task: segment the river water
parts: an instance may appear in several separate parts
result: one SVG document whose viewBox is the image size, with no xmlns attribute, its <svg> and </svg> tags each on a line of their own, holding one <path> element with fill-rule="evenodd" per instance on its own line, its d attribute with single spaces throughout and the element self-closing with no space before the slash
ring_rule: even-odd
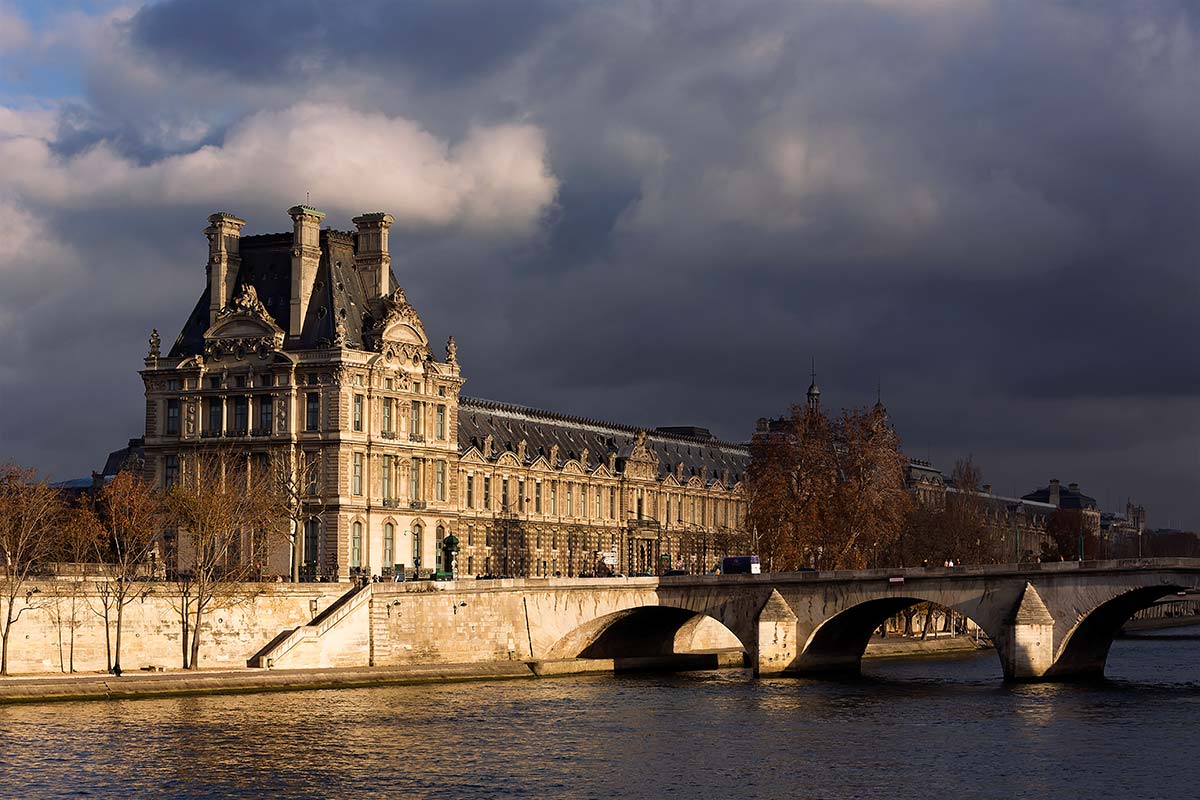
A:
<svg viewBox="0 0 1200 800">
<path fill-rule="evenodd" d="M 1091 685 L 1004 685 L 994 653 L 935 659 L 866 661 L 862 680 L 755 679 L 739 672 L 565 678 L 214 697 L 0 707 L 0 797 L 359 798 L 408 797 L 447 798 L 786 798 L 1018 798 L 1192 798 L 1200 796 L 1200 640 L 1123 640 L 1114 645 L 1105 682 Z"/>
</svg>

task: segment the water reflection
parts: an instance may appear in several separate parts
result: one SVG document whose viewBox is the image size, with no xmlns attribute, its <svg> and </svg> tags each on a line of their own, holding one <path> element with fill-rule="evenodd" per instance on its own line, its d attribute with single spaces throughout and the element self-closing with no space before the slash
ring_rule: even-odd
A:
<svg viewBox="0 0 1200 800">
<path fill-rule="evenodd" d="M 579 678 L 141 701 L 0 707 L 0 732 L 4 742 L 0 797 L 466 797 L 897 797 L 932 794 L 965 798 L 1068 796 L 1111 797 L 1194 797 L 1200 770 L 1188 748 L 1200 702 L 1200 642 L 1138 642 L 1115 644 L 1107 683 L 1078 685 L 1004 685 L 993 653 L 954 659 L 867 662 L 862 680 L 756 679 L 738 672 Z"/>
</svg>

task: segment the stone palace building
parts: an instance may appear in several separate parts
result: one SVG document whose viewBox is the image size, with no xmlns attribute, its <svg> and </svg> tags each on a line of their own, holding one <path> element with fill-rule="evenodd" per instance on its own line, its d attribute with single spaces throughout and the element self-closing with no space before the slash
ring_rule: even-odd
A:
<svg viewBox="0 0 1200 800">
<path fill-rule="evenodd" d="M 252 472 L 283 455 L 303 479 L 304 525 L 297 546 L 307 578 L 333 580 L 357 576 L 447 572 L 440 543 L 451 534 L 459 540 L 458 571 L 463 574 L 530 576 L 712 570 L 722 556 L 744 551 L 745 502 L 741 481 L 750 456 L 744 445 L 721 442 L 700 428 L 640 429 L 462 396 L 463 376 L 452 337 L 442 358 L 435 357 L 420 318 L 391 271 L 388 244 L 391 215 L 374 213 L 356 217 L 354 233 L 321 229 L 322 213 L 305 205 L 290 208 L 293 232 L 242 237 L 243 220 L 224 212 L 209 216 L 207 286 L 166 356 L 155 332 L 142 374 L 145 384 L 144 470 L 159 486 L 173 485 L 189 453 L 220 448 L 246 454 Z M 281 552 L 266 569 L 273 574 L 287 574 L 290 554 Z"/>
</svg>

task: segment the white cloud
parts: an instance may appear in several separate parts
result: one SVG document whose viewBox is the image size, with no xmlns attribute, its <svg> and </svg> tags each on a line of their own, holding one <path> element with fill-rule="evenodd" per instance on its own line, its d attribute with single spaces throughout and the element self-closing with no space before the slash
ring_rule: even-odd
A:
<svg viewBox="0 0 1200 800">
<path fill-rule="evenodd" d="M 122 156 L 106 141 L 67 158 L 55 153 L 47 131 L 29 122 L 20 125 L 20 113 L 8 109 L 9 123 L 0 115 L 0 129 L 16 133 L 0 140 L 0 161 L 13 166 L 0 179 L 0 192 L 14 193 L 28 202 L 61 208 L 117 201 L 133 207 L 190 206 L 201 204 L 236 210 L 281 209 L 310 194 L 313 203 L 328 212 L 350 215 L 365 210 L 385 210 L 395 215 L 399 225 L 413 229 L 459 228 L 476 233 L 519 235 L 530 233 L 554 198 L 559 184 L 548 168 L 545 137 L 540 129 L 526 123 L 476 127 L 458 144 L 445 143 L 410 120 L 325 104 L 300 104 L 281 111 L 262 111 L 241 121 L 228 132 L 224 142 L 142 165 Z"/>
</svg>

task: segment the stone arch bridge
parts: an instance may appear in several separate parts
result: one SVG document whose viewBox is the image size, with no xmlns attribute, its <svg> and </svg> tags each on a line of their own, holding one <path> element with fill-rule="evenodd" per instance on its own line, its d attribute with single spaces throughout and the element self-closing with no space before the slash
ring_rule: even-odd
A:
<svg viewBox="0 0 1200 800">
<path fill-rule="evenodd" d="M 1113 638 L 1132 615 L 1163 597 L 1200 588 L 1200 560 L 1142 559 L 1134 560 L 915 569 L 613 579 L 538 579 L 407 584 L 376 583 L 350 593 L 307 625 L 282 634 L 250 661 L 260 666 L 392 665 L 520 660 L 543 666 L 589 659 L 638 659 L 693 651 L 699 638 L 709 642 L 714 627 L 743 649 L 746 664 L 762 675 L 857 672 L 869 638 L 884 620 L 912 604 L 928 601 L 950 608 L 976 622 L 993 641 L 1007 680 L 1062 680 L 1101 676 Z"/>
</svg>

